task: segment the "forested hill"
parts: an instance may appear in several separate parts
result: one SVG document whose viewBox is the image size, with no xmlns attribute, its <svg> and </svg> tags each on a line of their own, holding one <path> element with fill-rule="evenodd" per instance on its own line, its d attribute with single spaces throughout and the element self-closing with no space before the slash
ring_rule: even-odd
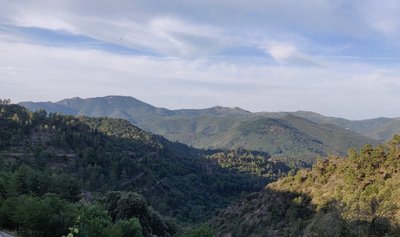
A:
<svg viewBox="0 0 400 237">
<path fill-rule="evenodd" d="M 197 148 L 224 149 L 244 149 L 262 151 L 284 160 L 296 163 L 300 161 L 310 164 L 318 157 L 330 154 L 345 155 L 350 147 L 360 148 L 364 143 L 377 144 L 376 140 L 362 136 L 345 128 L 330 124 L 313 122 L 307 119 L 289 114 L 283 114 L 277 113 L 275 117 L 269 113 L 264 114 L 254 113 L 238 108 L 229 108 L 218 106 L 206 109 L 200 109 L 170 110 L 153 106 L 131 97 L 117 96 L 100 97 L 84 99 L 78 98 L 66 99 L 55 103 L 47 102 L 25 102 L 20 104 L 32 110 L 43 109 L 49 112 L 57 112 L 66 114 L 92 116 L 101 116 L 126 119 L 135 125 L 147 131 L 161 135 L 172 141 L 177 141 Z"/>
<path fill-rule="evenodd" d="M 51 220 L 59 231 L 66 230 L 71 221 L 63 223 L 61 219 L 54 220 L 39 216 L 35 217 L 43 221 L 42 226 L 32 222 L 29 215 L 22 216 L 25 208 L 31 204 L 41 205 L 44 209 L 49 202 L 56 202 L 61 209 L 48 211 L 72 216 L 81 210 L 75 203 L 80 200 L 87 202 L 96 198 L 109 197 L 109 202 L 100 206 L 106 206 L 120 198 L 126 201 L 148 199 L 148 204 L 163 215 L 174 218 L 179 222 L 196 222 L 205 220 L 213 215 L 216 210 L 225 206 L 243 193 L 258 191 L 268 182 L 288 171 L 288 167 L 278 162 L 269 161 L 269 154 L 249 152 L 245 150 L 233 151 L 224 150 L 212 151 L 198 150 L 179 143 L 173 143 L 159 136 L 155 136 L 132 125 L 127 121 L 120 119 L 77 117 L 54 114 L 48 114 L 44 111 L 31 112 L 17 105 L 0 105 L 0 209 L 0 227 L 17 228 L 27 231 L 40 230 Z M 141 216 L 132 216 L 131 211 L 122 211 L 121 217 L 118 213 L 109 217 L 104 223 L 114 222 L 123 217 L 138 217 L 145 236 L 155 235 L 164 237 L 172 233 L 163 221 L 160 225 L 149 222 L 149 218 L 156 222 L 160 219 L 144 204 L 140 204 L 145 208 Z M 136 192 L 131 194 L 105 194 L 110 190 L 131 191 Z M 85 209 L 89 219 L 97 218 L 94 209 Z M 163 227 L 157 232 L 154 225 Z M 47 236 L 40 231 L 37 236 Z M 147 203 L 140 201 L 134 203 Z"/>
<path fill-rule="evenodd" d="M 304 111 L 295 111 L 297 112 L 284 113 L 260 113 L 260 115 L 278 117 L 286 116 L 288 114 L 304 118 L 319 124 L 332 124 L 358 133 L 364 136 L 372 138 L 377 140 L 384 141 L 388 140 L 395 134 L 400 133 L 400 118 L 387 118 L 383 117 L 370 119 L 358 120 L 349 120 L 341 118 L 324 116 L 320 114 L 314 112 Z"/>
<path fill-rule="evenodd" d="M 218 236 L 249 236 L 253 237 L 272 236 L 400 236 L 400 136 L 396 135 L 392 140 L 383 145 L 375 147 L 366 144 L 359 152 L 351 149 L 347 159 L 337 158 L 332 158 L 319 162 L 311 169 L 301 170 L 295 174 L 268 185 L 263 191 L 246 197 L 227 208 L 216 218 L 212 222 Z"/>
</svg>

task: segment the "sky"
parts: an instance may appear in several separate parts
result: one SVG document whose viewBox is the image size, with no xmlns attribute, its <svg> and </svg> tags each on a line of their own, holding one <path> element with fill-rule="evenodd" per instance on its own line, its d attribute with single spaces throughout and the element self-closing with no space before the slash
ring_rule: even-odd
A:
<svg viewBox="0 0 400 237">
<path fill-rule="evenodd" d="M 44 1 L 0 0 L 0 98 L 10 98 L 13 102 L 28 101 L 54 101 L 78 96 L 84 98 L 111 95 L 131 96 L 156 106 L 172 109 L 185 108 L 205 108 L 217 105 L 241 108 L 255 112 L 264 111 L 291 111 L 304 110 L 317 112 L 325 115 L 355 119 L 382 117 L 400 117 L 400 37 L 400 1 L 396 0 L 171 0 L 70 0 Z"/>
</svg>

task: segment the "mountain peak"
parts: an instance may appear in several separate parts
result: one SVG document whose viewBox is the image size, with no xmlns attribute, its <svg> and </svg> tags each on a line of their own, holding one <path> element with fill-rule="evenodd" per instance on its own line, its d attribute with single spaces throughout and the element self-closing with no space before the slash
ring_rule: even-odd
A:
<svg viewBox="0 0 400 237">
<path fill-rule="evenodd" d="M 396 133 L 400 133 L 400 118 L 391 119 L 387 118 L 380 118 L 356 121 L 348 120 L 341 118 L 333 117 L 329 117 L 310 111 L 301 110 L 293 112 L 257 112 L 253 113 L 238 107 L 226 107 L 218 105 L 210 108 L 198 109 L 186 109 L 172 110 L 156 107 L 130 96 L 112 95 L 107 96 L 90 98 L 84 99 L 77 97 L 62 100 L 56 103 L 46 102 L 21 102 L 20 104 L 33 111 L 43 109 L 49 112 L 53 112 L 72 115 L 82 115 L 100 117 L 110 117 L 127 119 L 133 124 L 154 132 L 153 127 L 161 121 L 167 121 L 174 125 L 173 119 L 176 119 L 184 117 L 189 118 L 198 117 L 198 119 L 206 119 L 203 117 L 230 117 L 263 117 L 281 119 L 288 115 L 292 115 L 306 119 L 318 124 L 332 124 L 377 140 L 387 140 Z M 193 124 L 188 127 L 195 128 Z"/>
<path fill-rule="evenodd" d="M 219 114 L 251 114 L 251 112 L 243 109 L 239 107 L 226 107 L 217 105 L 217 106 L 212 107 L 207 110 L 209 110 L 213 112 L 215 112 Z"/>
<path fill-rule="evenodd" d="M 83 99 L 79 97 L 75 97 L 71 98 L 65 99 L 55 102 L 55 104 L 59 104 L 68 105 L 71 103 L 79 103 L 83 101 L 85 99 Z"/>
</svg>

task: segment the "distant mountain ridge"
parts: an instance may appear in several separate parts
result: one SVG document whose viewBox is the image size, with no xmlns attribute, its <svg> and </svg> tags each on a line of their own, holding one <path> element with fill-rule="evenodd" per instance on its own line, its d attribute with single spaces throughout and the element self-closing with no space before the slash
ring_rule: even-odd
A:
<svg viewBox="0 0 400 237">
<path fill-rule="evenodd" d="M 280 118 L 290 114 L 295 116 L 304 118 L 319 124 L 332 124 L 352 131 L 360 134 L 367 137 L 381 141 L 385 141 L 390 139 L 396 134 L 400 133 L 400 117 L 394 118 L 378 117 L 378 118 L 359 120 L 350 120 L 342 118 L 336 117 L 330 117 L 319 114 L 314 112 L 308 111 L 297 111 L 295 112 L 260 112 L 254 113 L 263 116 L 275 118 Z"/>
<path fill-rule="evenodd" d="M 125 115 L 130 117 L 130 121 L 134 117 L 145 117 L 149 115 L 174 116 L 174 115 L 189 116 L 197 116 L 209 114 L 212 115 L 249 115 L 253 113 L 237 107 L 232 108 L 219 106 L 203 109 L 184 109 L 172 110 L 156 107 L 132 97 L 120 96 L 107 96 L 105 97 L 99 97 L 83 99 L 79 97 L 75 97 L 70 99 L 66 99 L 56 102 L 22 102 L 18 104 L 32 110 L 38 110 L 43 109 L 49 112 L 53 112 L 71 115 L 109 116 L 121 118 Z"/>
<path fill-rule="evenodd" d="M 265 112 L 257 113 L 252 113 L 237 107 L 231 108 L 219 106 L 203 109 L 188 109 L 172 110 L 156 107 L 131 97 L 121 96 L 108 96 L 84 99 L 78 97 L 59 101 L 54 103 L 50 102 L 23 102 L 19 104 L 31 110 L 43 109 L 47 111 L 78 116 L 82 115 L 96 117 L 108 117 L 125 119 L 137 126 L 150 132 L 164 136 L 169 140 L 181 142 L 199 148 L 221 148 L 236 149 L 241 148 L 267 152 L 275 156 L 286 158 L 304 159 L 310 162 L 319 156 L 326 156 L 327 154 L 344 155 L 350 147 L 358 148 L 367 143 L 376 144 L 378 139 L 367 138 L 354 132 L 357 122 L 343 119 L 327 117 L 310 112 L 291 112 L 269 113 Z"/>
<path fill-rule="evenodd" d="M 303 111 L 298 111 L 291 114 L 296 116 L 303 117 L 317 123 L 327 123 L 336 125 L 345 128 L 363 135 L 374 139 L 383 141 L 391 139 L 394 135 L 400 133 L 400 118 L 388 118 L 382 117 L 370 119 L 360 120 L 348 120 L 341 118 L 331 117 L 327 117 L 316 113 Z"/>
<path fill-rule="evenodd" d="M 274 113 L 264 112 L 256 113 L 263 116 L 279 118 L 290 114 L 295 116 L 304 118 L 319 124 L 332 124 L 352 131 L 373 139 L 384 141 L 391 139 L 394 135 L 400 133 L 400 118 L 386 118 L 382 117 L 370 119 L 358 120 L 348 120 L 343 118 L 331 117 L 324 116 L 320 114 L 314 112 L 308 111 L 298 111 L 294 112 L 282 112 Z"/>
</svg>

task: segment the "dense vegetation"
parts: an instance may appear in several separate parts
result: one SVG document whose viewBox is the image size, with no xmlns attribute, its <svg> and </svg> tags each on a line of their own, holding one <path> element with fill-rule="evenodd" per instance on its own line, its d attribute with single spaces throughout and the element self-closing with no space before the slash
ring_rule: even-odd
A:
<svg viewBox="0 0 400 237">
<path fill-rule="evenodd" d="M 291 175 L 267 186 L 265 190 L 248 196 L 237 202 L 222 212 L 212 222 L 218 236 L 319 236 L 400 236 L 400 204 L 399 200 L 400 190 L 400 136 L 395 136 L 392 140 L 375 148 L 370 145 L 366 145 L 358 152 L 350 150 L 347 159 L 333 157 L 319 162 L 311 169 L 298 171 L 296 175 Z"/>
<path fill-rule="evenodd" d="M 246 150 L 239 149 L 237 150 L 224 150 L 218 151 L 214 150 L 208 155 L 206 157 L 211 160 L 216 160 L 220 166 L 224 168 L 236 170 L 240 172 L 249 173 L 254 174 L 258 176 L 267 178 L 270 180 L 275 180 L 281 176 L 289 171 L 289 167 L 283 163 L 279 161 L 275 161 L 270 159 L 269 154 L 262 152 L 250 152 Z"/>
<path fill-rule="evenodd" d="M 80 202 L 74 202 L 74 200 L 63 199 L 62 193 L 49 193 L 35 192 L 29 189 L 29 194 L 21 194 L 22 190 L 16 188 L 16 193 L 8 193 L 1 202 L 0 211 L 0 227 L 14 230 L 15 228 L 20 236 L 45 237 L 62 236 L 72 232 L 73 236 L 83 236 L 87 237 L 92 236 L 116 237 L 133 236 L 170 236 L 175 233 L 176 229 L 174 223 L 167 221 L 163 218 L 149 206 L 145 198 L 137 193 L 129 192 L 108 192 L 103 199 L 96 200 L 90 203 Z M 16 177 L 12 176 L 12 183 L 5 187 L 12 188 L 19 184 Z"/>
<path fill-rule="evenodd" d="M 54 114 L 48 114 L 44 111 L 30 112 L 17 105 L 0 105 L 0 228 L 17 229 L 22 236 L 54 236 L 67 235 L 70 227 L 71 232 L 79 231 L 79 236 L 131 236 L 126 233 L 138 233 L 132 236 L 171 236 L 177 230 L 169 218 L 174 218 L 176 222 L 198 222 L 208 219 L 217 209 L 222 208 L 243 193 L 257 191 L 271 180 L 288 171 L 288 167 L 278 162 L 270 161 L 268 154 L 263 153 L 262 161 L 259 154 L 243 150 L 229 155 L 230 162 L 221 162 L 220 154 L 229 151 L 206 151 L 194 149 L 178 143 L 172 143 L 162 138 L 143 131 L 124 120 L 119 119 L 77 117 Z M 195 236 L 199 233 L 210 233 L 206 226 L 185 234 Z M 248 164 L 256 163 L 257 167 L 248 170 Z M 109 190 L 118 190 L 121 192 L 109 192 Z"/>
<path fill-rule="evenodd" d="M 253 113 L 237 108 L 216 107 L 205 109 L 170 110 L 162 108 L 158 108 L 131 97 L 115 96 L 83 99 L 79 98 L 66 99 L 55 103 L 45 102 L 40 103 L 26 102 L 21 104 L 32 110 L 45 109 L 50 112 L 59 112 L 67 114 L 93 116 L 103 116 L 126 119 L 135 125 L 147 131 L 161 135 L 172 141 L 177 141 L 197 148 L 224 149 L 243 149 L 266 152 L 292 165 L 310 165 L 319 157 L 331 154 L 344 156 L 350 147 L 361 148 L 365 143 L 376 144 L 375 140 L 367 138 L 350 131 L 344 127 L 312 122 L 306 119 L 283 113 Z"/>
<path fill-rule="evenodd" d="M 197 237 L 220 236 L 398 236 L 400 232 L 399 190 L 400 184 L 400 136 L 395 136 L 390 142 L 374 147 L 366 144 L 359 152 L 351 149 L 347 159 L 333 157 L 317 162 L 312 169 L 305 169 L 269 185 L 262 191 L 248 195 L 223 210 L 230 202 L 247 193 L 257 191 L 289 171 L 289 167 L 268 153 L 241 149 L 225 150 L 200 150 L 150 134 L 121 119 L 77 117 L 42 112 L 30 112 L 17 105 L 12 105 L 0 104 L 0 228 L 15 230 L 22 236 L 173 236 Z M 323 126 L 292 116 L 286 116 L 284 120 L 257 118 L 236 124 L 238 133 L 250 139 L 266 139 L 265 134 L 272 134 L 276 143 L 301 157 L 305 149 L 311 153 L 323 155 L 327 151 L 334 153 L 335 148 L 359 144 L 338 133 L 335 127 Z M 192 229 L 193 224 L 198 224 L 212 217 L 219 210 L 219 214 L 208 222 L 212 230 L 204 224 Z M 197 111 L 182 111 L 194 117 Z M 328 139 L 332 143 L 328 149 L 324 144 Z M 299 147 L 293 146 L 292 141 L 303 145 Z M 237 111 L 228 117 L 238 116 Z M 303 127 L 303 131 L 294 127 Z M 207 112 L 201 111 L 200 116 Z"/>
<path fill-rule="evenodd" d="M 302 117 L 317 123 L 322 124 L 331 124 L 345 128 L 363 135 L 377 140 L 384 141 L 388 140 L 395 134 L 400 133 L 400 118 L 386 118 L 382 117 L 378 118 L 361 120 L 349 120 L 341 118 L 328 117 L 315 113 L 302 111 L 297 112 L 291 113 L 296 116 Z"/>
</svg>

